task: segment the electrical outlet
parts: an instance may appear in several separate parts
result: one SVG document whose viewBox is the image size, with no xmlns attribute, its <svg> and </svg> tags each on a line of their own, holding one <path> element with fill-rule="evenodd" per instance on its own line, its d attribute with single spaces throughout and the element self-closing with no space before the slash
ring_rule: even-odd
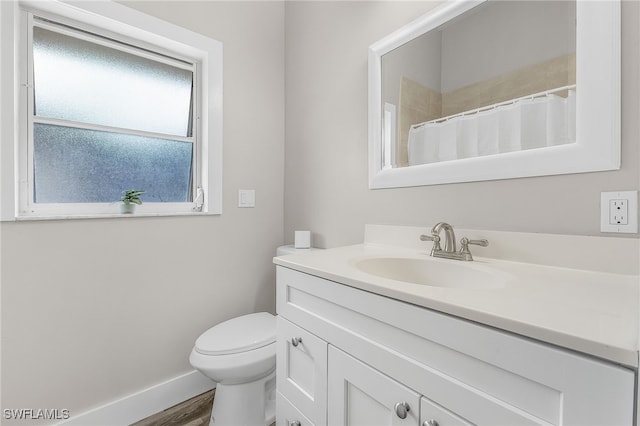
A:
<svg viewBox="0 0 640 426">
<path fill-rule="evenodd" d="M 601 232 L 634 233 L 638 232 L 638 191 L 622 191 L 618 192 L 601 192 Z"/>
<path fill-rule="evenodd" d="M 609 223 L 612 225 L 628 225 L 628 199 L 615 199 L 609 201 Z"/>
</svg>

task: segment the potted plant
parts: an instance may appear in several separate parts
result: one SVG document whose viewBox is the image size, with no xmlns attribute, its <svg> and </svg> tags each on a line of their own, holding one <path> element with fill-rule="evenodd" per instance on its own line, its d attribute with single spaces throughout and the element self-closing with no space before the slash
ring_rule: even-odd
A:
<svg viewBox="0 0 640 426">
<path fill-rule="evenodd" d="M 131 214 L 135 212 L 136 205 L 141 205 L 143 201 L 139 198 L 144 192 L 144 191 L 132 189 L 130 190 L 123 191 L 122 196 L 120 199 L 121 203 L 120 208 L 121 213 L 127 214 Z"/>
</svg>

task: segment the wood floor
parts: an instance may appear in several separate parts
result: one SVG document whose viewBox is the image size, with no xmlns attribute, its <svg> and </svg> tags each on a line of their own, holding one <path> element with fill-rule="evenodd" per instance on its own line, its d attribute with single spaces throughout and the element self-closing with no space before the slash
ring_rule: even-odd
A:
<svg viewBox="0 0 640 426">
<path fill-rule="evenodd" d="M 204 393 L 186 401 L 133 424 L 132 426 L 206 426 L 209 424 L 215 389 Z"/>
<path fill-rule="evenodd" d="M 213 400 L 215 395 L 215 389 L 209 391 L 155 414 L 131 425 L 132 426 L 205 426 L 209 425 Z M 274 422 L 271 426 L 275 426 Z"/>
</svg>

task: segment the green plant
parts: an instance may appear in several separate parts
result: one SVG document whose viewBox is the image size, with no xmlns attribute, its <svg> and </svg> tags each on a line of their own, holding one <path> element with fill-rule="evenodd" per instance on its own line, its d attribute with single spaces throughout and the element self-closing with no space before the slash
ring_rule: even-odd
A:
<svg viewBox="0 0 640 426">
<path fill-rule="evenodd" d="M 144 194 L 146 192 L 139 190 L 132 189 L 130 190 L 123 191 L 122 196 L 119 200 L 125 204 L 130 204 L 132 203 L 140 205 L 142 204 L 142 200 L 140 199 L 140 195 Z"/>
</svg>

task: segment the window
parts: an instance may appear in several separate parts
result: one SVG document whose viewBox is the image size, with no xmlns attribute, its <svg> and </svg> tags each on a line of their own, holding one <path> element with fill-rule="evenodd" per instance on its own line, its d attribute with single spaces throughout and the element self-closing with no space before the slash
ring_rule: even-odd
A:
<svg viewBox="0 0 640 426">
<path fill-rule="evenodd" d="M 117 214 L 119 199 L 123 191 L 134 188 L 145 191 L 139 214 L 168 214 L 221 213 L 221 43 L 149 17 L 115 3 L 102 3 L 120 22 L 96 18 L 61 3 L 50 2 L 47 10 L 20 9 L 21 25 L 16 25 L 18 50 L 23 57 L 17 68 L 21 84 L 16 95 L 20 124 L 15 141 L 18 154 L 16 218 L 97 217 Z M 0 17 L 4 23 L 7 18 L 4 12 Z"/>
</svg>

